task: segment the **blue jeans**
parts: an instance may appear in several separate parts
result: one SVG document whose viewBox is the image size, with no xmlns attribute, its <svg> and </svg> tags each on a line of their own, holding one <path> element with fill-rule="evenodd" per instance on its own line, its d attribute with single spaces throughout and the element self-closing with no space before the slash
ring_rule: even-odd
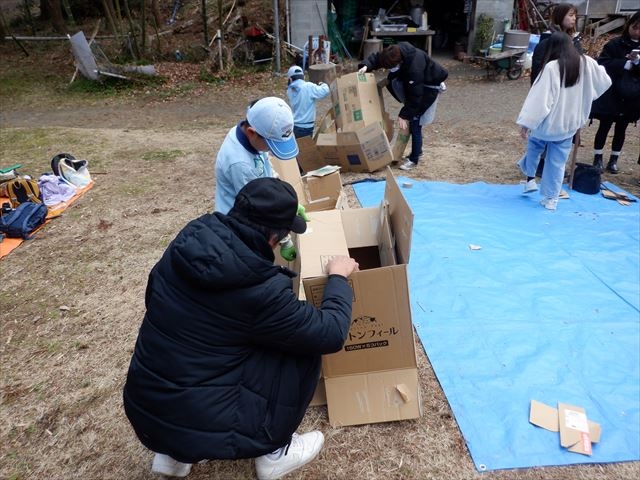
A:
<svg viewBox="0 0 640 480">
<path fill-rule="evenodd" d="M 422 153 L 423 140 L 422 135 L 422 127 L 419 122 L 420 122 L 420 116 L 409 121 L 409 128 L 411 136 L 411 152 L 408 158 L 412 162 L 417 164 L 420 156 Z"/>
<path fill-rule="evenodd" d="M 536 170 L 542 153 L 546 150 L 545 162 L 540 185 L 540 194 L 546 198 L 553 198 L 557 199 L 560 193 L 564 176 L 565 166 L 572 147 L 572 135 L 565 139 L 557 141 L 547 141 L 536 138 L 532 136 L 528 137 L 527 150 L 524 163 L 521 168 L 524 174 L 530 177 L 535 177 Z"/>
</svg>

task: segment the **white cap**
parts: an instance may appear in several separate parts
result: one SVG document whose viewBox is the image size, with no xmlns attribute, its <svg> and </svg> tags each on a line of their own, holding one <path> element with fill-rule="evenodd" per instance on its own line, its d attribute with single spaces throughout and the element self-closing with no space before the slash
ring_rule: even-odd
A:
<svg viewBox="0 0 640 480">
<path fill-rule="evenodd" d="M 246 118 L 249 123 L 256 131 L 260 135 L 264 138 L 272 153 L 279 159 L 286 160 L 294 158 L 298 155 L 299 151 L 297 143 L 293 133 L 293 115 L 290 107 L 285 101 L 277 97 L 266 97 L 257 101 L 248 109 Z"/>
<path fill-rule="evenodd" d="M 295 65 L 291 67 L 290 67 L 288 71 L 287 76 L 288 78 L 292 78 L 293 76 L 300 75 L 304 76 L 304 72 L 300 66 Z"/>
</svg>

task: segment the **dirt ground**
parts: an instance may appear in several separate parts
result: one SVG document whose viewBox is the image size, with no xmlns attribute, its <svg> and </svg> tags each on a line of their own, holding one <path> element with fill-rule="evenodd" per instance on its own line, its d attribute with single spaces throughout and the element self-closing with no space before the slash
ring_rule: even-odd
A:
<svg viewBox="0 0 640 480">
<path fill-rule="evenodd" d="M 49 160 L 64 151 L 88 160 L 96 186 L 35 237 L 0 262 L 1 380 L 0 477 L 11 479 L 150 479 L 151 454 L 138 443 L 122 411 L 121 390 L 144 309 L 143 297 L 148 273 L 183 224 L 213 208 L 215 154 L 228 129 L 241 119 L 248 101 L 266 95 L 285 96 L 286 79 L 268 72 L 253 73 L 211 85 L 198 80 L 199 67 L 186 64 L 157 64 L 158 72 L 172 81 L 114 92 L 90 92 L 66 86 L 74 71 L 66 48 L 37 48 L 26 58 L 12 45 L 0 46 L 0 164 L 22 163 L 21 173 L 37 176 L 49 170 Z M 330 428 L 325 407 L 310 407 L 300 431 L 320 428 L 328 439 L 319 459 L 289 477 L 301 479 L 568 479 L 634 479 L 640 476 L 639 462 L 530 469 L 477 473 L 450 409 L 421 345 L 417 347 L 425 414 L 419 420 L 342 428 Z M 514 163 L 525 149 L 514 121 L 528 89 L 530 79 L 487 81 L 482 69 L 435 54 L 435 58 L 451 70 L 448 88 L 439 103 L 436 122 L 424 129 L 424 156 L 418 169 L 404 175 L 418 179 L 460 183 L 477 182 L 513 184 L 522 179 Z M 636 195 L 640 194 L 638 155 L 640 144 L 639 127 L 631 125 L 620 164 L 623 173 L 604 177 Z M 251 460 L 211 462 L 195 466 L 189 478 L 254 479 Z M 578 161 L 591 162 L 595 125 L 584 127 Z M 344 172 L 344 183 L 370 175 Z M 386 98 L 389 113 L 397 113 L 399 105 Z M 358 206 L 349 185 L 350 205 Z M 326 102 L 318 106 L 321 113 L 330 107 Z"/>
</svg>

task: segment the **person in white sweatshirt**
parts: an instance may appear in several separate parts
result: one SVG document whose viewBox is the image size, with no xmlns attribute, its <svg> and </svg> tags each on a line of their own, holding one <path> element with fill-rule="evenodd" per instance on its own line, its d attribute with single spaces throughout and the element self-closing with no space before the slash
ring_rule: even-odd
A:
<svg viewBox="0 0 640 480">
<path fill-rule="evenodd" d="M 611 86 L 611 81 L 604 68 L 593 59 L 577 52 L 573 45 L 571 37 L 564 32 L 554 32 L 549 39 L 543 68 L 528 93 L 516 122 L 521 128 L 521 137 L 527 140 L 527 153 L 517 164 L 527 178 L 524 184 L 524 194 L 539 190 L 535 180 L 535 175 L 541 153 L 547 148 L 547 155 L 540 185 L 541 203 L 547 210 L 556 210 L 558 198 L 561 190 L 565 166 L 571 149 L 573 136 L 588 120 L 592 102 L 606 91 Z"/>
</svg>

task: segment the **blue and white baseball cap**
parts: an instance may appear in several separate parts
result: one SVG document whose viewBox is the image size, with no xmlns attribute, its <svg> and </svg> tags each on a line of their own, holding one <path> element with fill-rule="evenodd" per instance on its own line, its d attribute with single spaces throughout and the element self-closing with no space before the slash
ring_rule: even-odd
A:
<svg viewBox="0 0 640 480">
<path fill-rule="evenodd" d="M 293 131 L 294 124 L 292 111 L 288 104 L 283 100 L 277 97 L 265 97 L 254 103 L 247 111 L 247 120 L 257 133 L 263 137 L 272 153 L 278 158 L 284 160 L 288 160 L 294 158 L 298 155 L 299 149 Z"/>
<path fill-rule="evenodd" d="M 290 67 L 287 73 L 287 77 L 290 78 L 300 76 L 304 77 L 304 72 L 300 66 L 295 65 L 291 67 Z"/>
</svg>

